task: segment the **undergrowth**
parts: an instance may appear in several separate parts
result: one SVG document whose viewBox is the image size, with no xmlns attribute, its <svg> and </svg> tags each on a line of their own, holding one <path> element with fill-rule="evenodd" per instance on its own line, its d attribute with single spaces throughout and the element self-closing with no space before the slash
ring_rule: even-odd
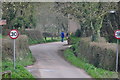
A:
<svg viewBox="0 0 120 80">
<path fill-rule="evenodd" d="M 29 70 L 27 70 L 23 67 L 30 65 L 34 63 L 35 59 L 33 58 L 31 53 L 28 54 L 30 55 L 25 56 L 24 59 L 20 60 L 16 60 L 16 69 L 14 69 L 13 65 L 13 61 L 2 61 L 2 72 L 7 71 L 11 71 L 12 73 L 11 78 L 17 78 L 17 80 L 19 80 L 19 78 L 31 78 L 30 80 L 34 80 L 32 78 L 34 78 L 30 72 L 27 71 Z M 8 75 L 7 75 L 3 78 L 8 78 Z M 21 80 L 22 79 L 20 79 L 20 80 Z"/>
<path fill-rule="evenodd" d="M 64 55 L 67 60 L 72 64 L 78 67 L 83 69 L 90 75 L 94 78 L 118 78 L 118 74 L 115 72 L 110 71 L 99 68 L 96 67 L 91 64 L 87 63 L 84 61 L 80 59 L 75 56 L 72 50 L 68 49 L 64 51 Z"/>
</svg>

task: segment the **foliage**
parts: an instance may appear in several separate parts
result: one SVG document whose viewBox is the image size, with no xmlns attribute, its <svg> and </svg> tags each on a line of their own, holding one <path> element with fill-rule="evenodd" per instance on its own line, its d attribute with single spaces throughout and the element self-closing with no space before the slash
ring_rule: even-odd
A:
<svg viewBox="0 0 120 80">
<path fill-rule="evenodd" d="M 59 37 L 46 37 L 46 39 L 44 39 L 45 44 L 46 43 L 50 42 L 54 42 L 61 41 L 61 38 Z"/>
<path fill-rule="evenodd" d="M 24 58 L 25 59 L 20 60 L 16 60 L 16 69 L 14 70 L 13 66 L 13 62 L 11 61 L 6 60 L 8 61 L 2 61 L 2 71 L 7 71 L 8 70 L 12 71 L 12 75 L 11 78 L 30 78 L 34 78 L 31 73 L 27 71 L 24 67 L 25 66 L 27 66 L 33 64 L 33 63 L 35 60 L 32 56 L 32 55 L 30 52 L 29 55 Z M 4 78 L 7 78 L 7 74 L 6 77 Z M 33 80 L 34 80 L 35 79 L 33 79 Z"/>
<path fill-rule="evenodd" d="M 6 19 L 7 20 L 7 24 L 5 28 L 7 28 L 12 29 L 14 25 L 17 28 L 22 28 L 23 30 L 26 28 L 35 28 L 39 30 L 43 30 L 43 32 L 50 32 L 55 34 L 59 34 L 63 29 L 66 33 L 67 32 L 68 24 L 68 18 L 67 20 L 68 14 L 69 14 L 75 17 L 75 19 L 79 20 L 81 28 L 81 35 L 90 36 L 92 35 L 94 39 L 92 40 L 96 40 L 100 35 L 101 37 L 100 32 L 102 31 L 104 36 L 105 35 L 110 36 L 113 34 L 115 29 L 117 29 L 116 25 L 117 26 L 119 26 L 118 19 L 119 21 L 118 16 L 115 17 L 115 20 L 113 15 L 110 15 L 109 11 L 112 10 L 116 10 L 117 12 L 118 7 L 117 3 L 111 2 L 103 2 L 105 3 L 99 2 L 80 2 L 74 3 L 76 2 L 70 3 L 72 2 L 64 3 L 56 2 L 55 4 L 53 3 L 38 3 L 20 2 L 4 2 L 3 4 L 2 2 L 3 9 L 2 7 L 3 13 L 2 19 Z M 101 29 L 104 25 L 105 29 L 102 30 Z M 110 19 L 106 19 L 106 17 L 110 17 Z M 107 22 L 107 24 L 108 26 L 106 27 L 105 28 Z M 115 14 L 117 15 L 117 13 Z M 104 23 L 105 21 L 106 23 Z M 111 34 L 109 34 L 110 32 Z M 108 15 L 110 16 L 107 16 Z M 116 27 L 113 27 L 114 26 Z M 109 27 L 109 30 L 108 28 Z"/>
<path fill-rule="evenodd" d="M 17 64 L 19 65 L 26 66 L 34 64 L 35 60 L 35 59 L 32 54 L 32 52 L 29 52 L 27 56 L 24 56 L 24 59 L 20 60 L 16 60 Z"/>
<path fill-rule="evenodd" d="M 96 67 L 90 64 L 89 64 L 82 60 L 76 57 L 75 56 L 73 53 L 73 51 L 69 49 L 68 49 L 64 51 L 64 55 L 67 60 L 72 64 L 78 67 L 83 69 L 90 75 L 94 78 L 118 78 L 118 74 L 114 72 L 109 71 L 99 68 Z"/>
<path fill-rule="evenodd" d="M 58 2 L 60 3 L 56 3 L 55 9 L 56 7 L 57 11 L 62 13 L 66 16 L 68 16 L 68 14 L 72 15 L 73 16 L 77 19 L 79 20 L 81 26 L 81 30 L 82 36 L 84 33 L 86 37 L 88 35 L 90 36 L 94 34 L 96 38 L 93 39 L 97 39 L 100 35 L 100 30 L 103 26 L 103 22 L 105 18 L 106 15 L 110 14 L 110 10 L 117 10 L 118 6 L 117 7 L 117 3 L 107 2 L 101 3 L 103 2 L 85 2 L 69 3 L 71 2 L 67 3 L 62 3 Z M 107 21 L 110 22 L 109 18 Z M 91 31 L 93 32 L 90 32 Z"/>
<path fill-rule="evenodd" d="M 75 33 L 76 38 L 77 37 L 80 37 L 81 35 L 81 30 L 79 29 L 77 29 Z"/>
<path fill-rule="evenodd" d="M 29 37 L 29 43 L 30 45 L 35 44 L 39 44 L 44 42 L 44 40 L 43 39 L 39 40 L 31 39 Z"/>
<path fill-rule="evenodd" d="M 28 72 L 22 65 L 18 65 L 17 63 L 16 68 L 15 70 L 14 70 L 12 62 L 3 62 L 3 66 L 8 66 L 5 68 L 3 68 L 3 71 L 11 70 L 12 72 L 11 78 L 35 78 L 31 75 L 32 74 Z M 7 76 L 6 75 L 6 77 L 7 77 Z"/>
<path fill-rule="evenodd" d="M 73 36 L 75 35 L 71 35 L 69 38 L 71 42 L 71 44 L 75 44 L 79 42 L 80 40 L 80 38 L 78 37 Z"/>
<path fill-rule="evenodd" d="M 2 19 L 6 19 L 7 21 L 6 29 L 7 28 L 12 29 L 14 26 L 17 30 L 17 28 L 21 28 L 24 29 L 30 27 L 28 28 L 36 26 L 35 25 L 35 20 L 34 13 L 33 9 L 34 11 L 34 7 L 31 3 L 25 2 L 5 2 L 3 3 L 2 4 L 3 8 L 2 6 L 3 14 Z"/>
<path fill-rule="evenodd" d="M 34 39 L 29 39 L 29 44 L 31 45 L 36 44 L 45 43 L 54 42 L 61 41 L 60 37 L 46 37 L 46 40 L 45 38 L 40 40 L 34 40 L 36 39 L 32 40 Z M 65 38 L 65 40 L 66 40 L 66 39 Z"/>
<path fill-rule="evenodd" d="M 71 47 L 70 48 L 70 49 L 65 50 L 64 53 L 65 58 L 72 64 L 78 67 L 83 69 L 90 75 L 94 78 L 118 78 L 118 74 L 115 72 L 110 71 L 100 68 L 98 68 L 94 66 L 93 65 L 88 63 L 88 60 L 84 57 L 78 57 L 78 53 L 80 53 L 78 45 L 79 46 L 80 45 L 79 42 L 81 39 L 80 38 L 71 36 L 70 39 L 71 37 L 72 42 L 73 42 Z M 88 40 L 87 38 L 86 40 Z M 80 56 L 82 56 L 81 54 Z"/>
</svg>

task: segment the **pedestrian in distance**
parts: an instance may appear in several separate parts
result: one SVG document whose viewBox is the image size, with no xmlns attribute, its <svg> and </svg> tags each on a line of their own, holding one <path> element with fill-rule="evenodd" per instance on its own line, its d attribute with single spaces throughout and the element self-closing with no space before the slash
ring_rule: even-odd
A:
<svg viewBox="0 0 120 80">
<path fill-rule="evenodd" d="M 64 42 L 64 32 L 62 30 L 61 35 L 61 42 Z"/>
<path fill-rule="evenodd" d="M 66 35 L 66 39 L 68 44 L 69 44 L 69 33 L 67 31 Z"/>
<path fill-rule="evenodd" d="M 69 35 L 68 31 L 66 34 L 66 39 L 68 39 Z"/>
</svg>

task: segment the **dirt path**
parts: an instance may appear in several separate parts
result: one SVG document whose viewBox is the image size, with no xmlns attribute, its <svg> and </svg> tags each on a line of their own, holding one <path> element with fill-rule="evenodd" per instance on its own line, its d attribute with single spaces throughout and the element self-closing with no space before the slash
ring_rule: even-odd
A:
<svg viewBox="0 0 120 80">
<path fill-rule="evenodd" d="M 69 46 L 63 46 L 68 43 L 64 42 L 54 42 L 52 43 L 40 44 L 32 46 L 30 46 L 30 48 L 33 54 L 33 57 L 34 55 L 36 59 L 36 63 L 34 65 L 30 66 L 27 67 L 28 70 L 37 78 L 90 78 L 90 76 L 83 70 L 73 66 L 62 58 L 59 54 L 58 51 L 62 49 L 64 49 Z"/>
</svg>

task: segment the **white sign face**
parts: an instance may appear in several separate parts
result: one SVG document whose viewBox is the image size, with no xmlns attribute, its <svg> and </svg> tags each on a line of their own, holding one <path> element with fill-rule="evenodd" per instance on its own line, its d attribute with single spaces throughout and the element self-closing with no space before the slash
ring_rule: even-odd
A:
<svg viewBox="0 0 120 80">
<path fill-rule="evenodd" d="M 116 30 L 115 33 L 115 37 L 116 39 L 120 39 L 120 30 Z"/>
<path fill-rule="evenodd" d="M 19 35 L 18 30 L 14 29 L 10 31 L 9 35 L 11 39 L 17 39 Z"/>
</svg>

